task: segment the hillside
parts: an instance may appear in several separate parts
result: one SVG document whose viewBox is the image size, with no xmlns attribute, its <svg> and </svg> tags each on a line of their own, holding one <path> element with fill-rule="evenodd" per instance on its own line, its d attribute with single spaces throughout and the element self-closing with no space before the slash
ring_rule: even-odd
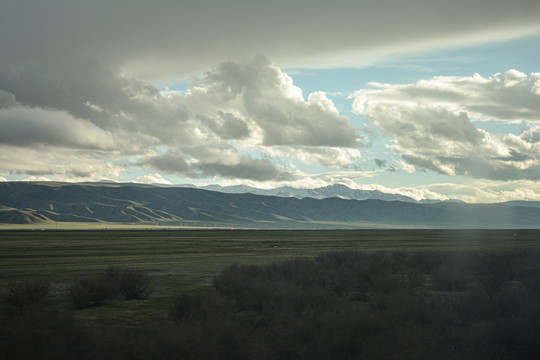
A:
<svg viewBox="0 0 540 360">
<path fill-rule="evenodd" d="M 250 194 L 232 194 L 193 188 L 161 187 L 138 184 L 117 184 L 87 183 L 81 184 L 59 183 L 0 182 L 0 223 L 20 224 L 50 222 L 158 223 L 162 225 L 219 226 L 273 228 L 335 228 L 390 227 L 467 228 L 540 228 L 540 208 L 535 207 L 498 204 L 470 204 L 447 202 L 424 204 L 400 201 L 366 200 L 354 200 L 338 198 L 326 198 L 322 199 L 269 196 Z"/>
</svg>

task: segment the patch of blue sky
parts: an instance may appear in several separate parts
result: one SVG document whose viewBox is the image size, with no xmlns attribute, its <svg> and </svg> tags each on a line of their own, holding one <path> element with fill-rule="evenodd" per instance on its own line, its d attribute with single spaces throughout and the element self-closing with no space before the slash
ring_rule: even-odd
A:
<svg viewBox="0 0 540 360">
<path fill-rule="evenodd" d="M 294 84 L 303 90 L 304 98 L 314 91 L 324 91 L 340 113 L 348 117 L 352 124 L 360 129 L 366 128 L 375 133 L 371 149 L 362 149 L 363 163 L 368 164 L 376 158 L 387 162 L 391 167 L 397 158 L 386 148 L 391 140 L 379 132 L 361 116 L 352 112 L 353 99 L 349 97 L 354 91 L 371 87 L 370 82 L 397 84 L 415 83 L 421 80 L 431 79 L 436 76 L 471 76 L 477 73 L 484 77 L 488 77 L 514 69 L 528 74 L 540 71 L 540 36 L 531 36 L 508 41 L 485 44 L 398 56 L 363 68 L 303 69 L 283 69 L 293 78 Z M 474 121 L 475 126 L 491 133 L 518 134 L 526 128 L 526 124 L 510 123 L 499 121 Z M 423 179 L 425 184 L 435 180 L 431 172 L 415 176 L 409 173 L 406 177 L 412 183 Z M 393 173 L 386 177 L 391 184 L 395 178 L 395 186 L 404 180 L 403 174 Z M 440 175 L 441 179 L 447 177 L 444 175 Z"/>
<path fill-rule="evenodd" d="M 523 123 L 510 123 L 499 121 L 473 121 L 473 124 L 478 128 L 486 131 L 493 134 L 513 134 L 517 136 L 529 127 Z"/>
<path fill-rule="evenodd" d="M 156 152 L 161 155 L 165 155 L 170 149 L 168 147 L 164 146 L 156 146 L 155 149 Z"/>
<path fill-rule="evenodd" d="M 447 175 L 434 172 L 429 170 L 423 171 L 408 172 L 404 170 L 398 169 L 394 171 L 388 170 L 379 174 L 374 178 L 370 178 L 358 180 L 358 184 L 371 184 L 376 183 L 389 188 L 419 187 L 423 186 L 427 186 L 435 184 L 444 184 L 448 183 L 457 184 L 467 184 L 471 183 L 471 179 L 467 177 L 459 175 L 450 177 Z"/>
<path fill-rule="evenodd" d="M 193 86 L 191 81 L 184 80 L 180 81 L 171 82 L 163 81 L 153 84 L 160 92 L 161 95 L 166 97 L 172 94 L 179 94 L 184 96 L 188 89 Z"/>
<path fill-rule="evenodd" d="M 421 80 L 430 79 L 436 76 L 471 76 L 477 73 L 484 77 L 488 77 L 514 69 L 528 74 L 540 71 L 538 60 L 540 56 L 540 36 L 536 35 L 500 42 L 441 50 L 396 56 L 362 68 L 354 68 L 306 69 L 296 68 L 284 69 L 293 79 L 295 85 L 301 88 L 305 97 L 310 93 L 317 91 L 327 92 L 329 98 L 336 102 L 336 107 L 352 104 L 352 99 L 345 99 L 356 90 L 368 88 L 370 82 L 397 84 L 415 83 Z"/>
</svg>

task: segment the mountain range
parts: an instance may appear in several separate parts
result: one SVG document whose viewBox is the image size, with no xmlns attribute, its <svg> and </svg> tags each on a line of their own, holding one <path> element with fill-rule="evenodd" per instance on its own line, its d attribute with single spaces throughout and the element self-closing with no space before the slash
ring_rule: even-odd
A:
<svg viewBox="0 0 540 360">
<path fill-rule="evenodd" d="M 533 202 L 517 202 L 493 204 L 470 204 L 454 202 L 418 203 L 411 201 L 370 199 L 360 200 L 331 197 L 323 198 L 261 195 L 250 193 L 229 193 L 189 187 L 163 187 L 139 184 L 27 182 L 0 182 L 0 223 L 16 224 L 60 222 L 115 223 L 157 223 L 168 226 L 200 226 L 266 228 L 472 228 L 540 228 L 540 204 Z M 359 196 L 356 190 L 352 190 L 352 195 Z M 340 187 L 333 188 L 347 190 Z"/>
<path fill-rule="evenodd" d="M 292 197 L 300 199 L 308 197 L 316 199 L 321 199 L 335 197 L 346 199 L 363 200 L 372 199 L 388 201 L 394 201 L 417 202 L 413 198 L 398 194 L 385 193 L 377 190 L 362 190 L 352 189 L 342 184 L 329 185 L 329 186 L 310 189 L 299 189 L 291 187 L 282 187 L 271 189 L 261 189 L 243 185 L 239 185 L 223 187 L 219 185 L 210 185 L 201 187 L 201 189 L 229 193 L 250 193 L 260 195 L 286 197 Z M 431 200 L 426 200 L 420 202 L 438 202 Z"/>
<path fill-rule="evenodd" d="M 148 223 L 158 223 L 164 225 L 217 226 L 268 228 L 371 228 L 375 227 L 462 228 L 540 228 L 540 204 L 533 202 L 516 202 L 493 204 L 470 204 L 453 202 L 417 203 L 412 201 L 371 199 L 359 200 L 336 197 L 317 198 L 309 197 L 259 195 L 250 193 L 230 193 L 187 187 L 161 187 L 150 185 L 132 184 L 29 182 L 0 182 L 0 223 L 18 224 L 56 222 Z M 356 189 L 350 196 L 360 196 Z M 345 189 L 335 186 L 326 190 Z"/>
</svg>

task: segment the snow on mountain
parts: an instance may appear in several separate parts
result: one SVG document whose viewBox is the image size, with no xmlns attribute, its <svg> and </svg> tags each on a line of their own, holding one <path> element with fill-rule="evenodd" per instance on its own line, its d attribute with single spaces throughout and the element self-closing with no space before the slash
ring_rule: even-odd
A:
<svg viewBox="0 0 540 360">
<path fill-rule="evenodd" d="M 288 186 L 265 190 L 243 185 L 239 185 L 223 187 L 219 185 L 211 185 L 200 187 L 202 189 L 227 193 L 250 193 L 260 195 L 266 195 L 284 197 L 292 197 L 300 199 L 307 198 L 322 199 L 335 197 L 345 199 L 365 200 L 370 199 L 389 201 L 393 201 L 418 202 L 412 198 L 403 195 L 387 193 L 375 190 L 360 190 L 352 189 L 342 184 L 329 185 L 329 186 L 311 189 L 299 189 Z"/>
</svg>

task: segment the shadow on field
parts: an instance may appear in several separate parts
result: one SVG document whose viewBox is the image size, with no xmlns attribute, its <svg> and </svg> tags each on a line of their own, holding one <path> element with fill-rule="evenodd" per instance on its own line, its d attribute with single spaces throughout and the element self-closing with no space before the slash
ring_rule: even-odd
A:
<svg viewBox="0 0 540 360">
<path fill-rule="evenodd" d="M 233 265 L 220 272 L 211 286 L 177 296 L 170 310 L 171 321 L 167 323 L 150 323 L 143 327 L 88 328 L 74 320 L 73 313 L 79 310 L 57 308 L 47 300 L 47 283 L 11 284 L 5 288 L 0 333 L 0 352 L 5 359 L 301 359 L 532 359 L 540 356 L 540 253 L 531 251 L 475 252 L 365 253 L 349 251 L 327 253 L 311 259 L 300 258 L 263 266 Z M 112 268 L 95 281 L 119 287 L 122 282 L 133 281 L 148 285 L 143 274 L 133 275 L 130 271 Z"/>
</svg>

